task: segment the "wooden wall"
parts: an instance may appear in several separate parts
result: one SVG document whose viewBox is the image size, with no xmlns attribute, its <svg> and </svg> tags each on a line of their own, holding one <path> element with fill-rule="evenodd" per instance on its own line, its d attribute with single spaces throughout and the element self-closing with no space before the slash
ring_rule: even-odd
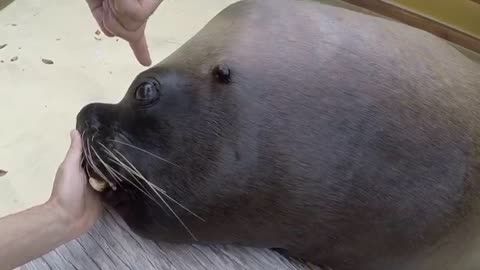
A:
<svg viewBox="0 0 480 270">
<path fill-rule="evenodd" d="M 480 0 L 343 0 L 345 2 L 362 7 L 379 14 L 427 31 L 440 37 L 457 44 L 463 47 L 474 51 L 480 54 Z"/>
</svg>

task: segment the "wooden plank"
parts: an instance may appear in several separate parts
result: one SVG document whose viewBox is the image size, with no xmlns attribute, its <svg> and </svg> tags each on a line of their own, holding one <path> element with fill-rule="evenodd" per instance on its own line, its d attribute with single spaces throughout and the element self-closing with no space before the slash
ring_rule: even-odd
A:
<svg viewBox="0 0 480 270">
<path fill-rule="evenodd" d="M 445 24 L 432 18 L 427 17 L 391 3 L 381 0 L 345 0 L 343 1 L 369 10 L 379 14 L 396 20 L 409 25 L 429 32 L 439 37 L 476 52 L 480 54 L 480 38 L 476 37 Z"/>
<path fill-rule="evenodd" d="M 133 233 L 119 216 L 114 212 L 107 210 L 104 215 L 88 233 L 21 267 L 22 270 L 134 270 L 166 269 L 173 270 L 238 270 L 242 269 L 277 270 L 321 270 L 321 268 L 311 265 L 289 260 L 275 252 L 265 249 L 223 245 L 211 246 L 189 245 L 180 245 L 151 241 L 141 238 Z"/>
</svg>

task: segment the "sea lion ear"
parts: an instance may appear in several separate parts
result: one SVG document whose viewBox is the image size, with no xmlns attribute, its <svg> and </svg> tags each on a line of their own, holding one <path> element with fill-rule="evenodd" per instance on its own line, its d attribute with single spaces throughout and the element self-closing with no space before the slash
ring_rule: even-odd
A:
<svg viewBox="0 0 480 270">
<path fill-rule="evenodd" d="M 212 74 L 215 80 L 220 83 L 227 84 L 231 82 L 231 71 L 227 64 L 218 64 L 214 66 L 212 70 Z"/>
</svg>

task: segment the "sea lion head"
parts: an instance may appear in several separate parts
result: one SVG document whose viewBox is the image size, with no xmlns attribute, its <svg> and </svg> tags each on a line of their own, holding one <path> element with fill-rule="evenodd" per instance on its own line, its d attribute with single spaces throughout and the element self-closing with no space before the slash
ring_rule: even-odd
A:
<svg viewBox="0 0 480 270">
<path fill-rule="evenodd" d="M 148 210 L 136 204 L 147 204 L 155 208 L 153 204 L 165 204 L 159 197 L 171 204 L 176 202 L 166 197 L 178 198 L 188 197 L 188 201 L 195 200 L 195 196 L 216 166 L 221 157 L 223 141 L 233 136 L 236 116 L 234 105 L 230 99 L 231 70 L 228 65 L 221 62 L 213 62 L 207 74 L 200 76 L 188 69 L 158 65 L 143 72 L 134 79 L 123 99 L 117 104 L 104 104 L 96 103 L 85 106 L 77 116 L 77 128 L 81 132 L 84 142 L 87 170 L 93 178 L 109 182 L 109 187 L 105 193 L 106 197 L 115 198 L 119 206 L 125 207 L 136 216 L 148 215 L 139 212 Z M 156 198 L 147 202 L 147 198 Z"/>
<path fill-rule="evenodd" d="M 116 104 L 93 103 L 83 107 L 77 116 L 77 128 L 82 135 L 84 145 L 86 170 L 92 178 L 97 179 L 93 184 L 102 191 L 105 202 L 117 209 L 133 229 L 142 234 L 148 234 L 148 230 L 155 230 L 158 234 L 159 229 L 151 223 L 162 221 L 162 228 L 168 229 L 170 220 L 172 228 L 181 229 L 179 221 L 189 223 L 189 218 L 202 223 L 197 214 L 206 214 L 210 210 L 197 203 L 210 199 L 215 190 L 220 188 L 217 183 L 208 182 L 221 170 L 228 170 L 229 160 L 239 160 L 239 153 L 226 145 L 233 143 L 239 130 L 236 126 L 238 101 L 234 97 L 240 88 L 236 81 L 235 64 L 222 49 L 227 36 L 211 41 L 208 36 L 223 29 L 223 25 L 214 21 L 171 55 L 158 64 L 138 74 L 129 87 L 123 99 Z M 227 185 L 228 179 L 221 183 Z M 109 185 L 101 185 L 107 181 Z"/>
</svg>

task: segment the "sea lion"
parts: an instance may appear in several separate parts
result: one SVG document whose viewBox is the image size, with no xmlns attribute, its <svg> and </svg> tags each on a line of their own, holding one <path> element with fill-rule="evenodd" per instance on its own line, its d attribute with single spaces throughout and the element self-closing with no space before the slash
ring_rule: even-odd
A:
<svg viewBox="0 0 480 270">
<path fill-rule="evenodd" d="M 85 142 L 86 171 L 95 179 L 110 183 L 103 193 L 104 201 L 118 211 L 133 231 L 146 238 L 177 243 L 232 244 L 284 250 L 291 256 L 339 270 L 448 270 L 479 269 L 479 189 L 480 67 L 445 41 L 425 32 L 397 22 L 311 1 L 277 0 L 248 0 L 234 3 L 222 11 L 201 30 L 177 50 L 158 64 L 140 73 L 133 81 L 123 99 L 117 104 L 88 104 L 78 113 L 77 126 Z"/>
</svg>

